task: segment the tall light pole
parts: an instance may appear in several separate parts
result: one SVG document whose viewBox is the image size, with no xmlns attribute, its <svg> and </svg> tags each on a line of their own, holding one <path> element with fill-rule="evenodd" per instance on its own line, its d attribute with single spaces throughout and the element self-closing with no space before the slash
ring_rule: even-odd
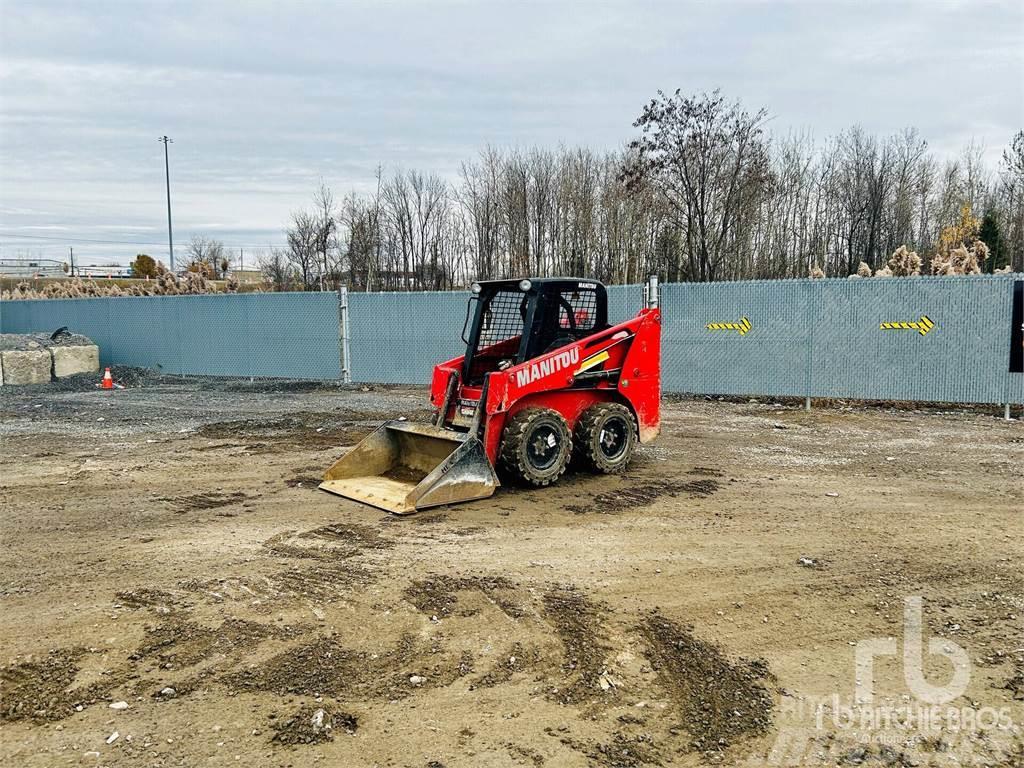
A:
<svg viewBox="0 0 1024 768">
<path fill-rule="evenodd" d="M 169 181 L 169 169 L 168 144 L 174 141 L 165 135 L 157 139 L 164 144 L 165 152 L 165 174 L 166 184 L 167 206 L 168 233 L 170 269 L 172 273 L 175 271 L 171 214 L 171 207 Z"/>
</svg>

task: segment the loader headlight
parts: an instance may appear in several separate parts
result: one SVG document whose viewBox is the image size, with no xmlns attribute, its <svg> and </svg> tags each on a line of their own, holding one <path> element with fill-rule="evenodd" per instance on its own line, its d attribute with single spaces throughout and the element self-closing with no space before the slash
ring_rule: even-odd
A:
<svg viewBox="0 0 1024 768">
<path fill-rule="evenodd" d="M 519 289 L 524 292 L 528 292 L 532 287 L 532 283 L 529 279 L 525 279 L 519 282 Z"/>
<path fill-rule="evenodd" d="M 474 294 L 480 294 L 482 290 L 482 285 L 478 282 L 474 282 L 471 286 L 471 292 Z"/>
</svg>

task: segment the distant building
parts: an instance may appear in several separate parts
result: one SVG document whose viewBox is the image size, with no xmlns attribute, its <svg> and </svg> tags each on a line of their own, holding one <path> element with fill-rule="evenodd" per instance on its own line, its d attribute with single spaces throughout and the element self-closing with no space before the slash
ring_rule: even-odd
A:
<svg viewBox="0 0 1024 768">
<path fill-rule="evenodd" d="M 60 277 L 65 276 L 63 261 L 48 259 L 31 259 L 9 258 L 0 260 L 0 276 L 9 277 L 37 278 L 48 277 Z"/>
<path fill-rule="evenodd" d="M 123 279 L 133 277 L 130 268 L 119 265 L 114 264 L 110 265 L 96 265 L 76 266 L 76 275 L 85 278 L 97 279 L 106 278 L 119 278 Z"/>
<path fill-rule="evenodd" d="M 9 259 L 0 259 L 0 276 L 11 278 L 39 279 L 52 278 L 71 278 L 70 269 L 66 262 L 50 259 Z M 93 264 L 87 265 L 75 264 L 74 276 L 90 279 L 117 278 L 123 279 L 132 277 L 130 268 L 116 264 Z"/>
<path fill-rule="evenodd" d="M 240 283 L 254 284 L 264 282 L 264 277 L 262 272 L 257 269 L 242 269 L 238 270 L 229 270 L 229 274 L 234 275 Z"/>
</svg>

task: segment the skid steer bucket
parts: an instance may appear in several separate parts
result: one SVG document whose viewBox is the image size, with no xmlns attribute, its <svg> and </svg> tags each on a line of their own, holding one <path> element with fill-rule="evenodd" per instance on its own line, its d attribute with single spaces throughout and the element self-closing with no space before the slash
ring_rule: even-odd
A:
<svg viewBox="0 0 1024 768">
<path fill-rule="evenodd" d="M 391 420 L 370 434 L 327 470 L 320 489 L 398 514 L 409 514 L 423 508 L 489 497 L 500 484 L 479 440 L 466 434 L 432 426 Z"/>
</svg>

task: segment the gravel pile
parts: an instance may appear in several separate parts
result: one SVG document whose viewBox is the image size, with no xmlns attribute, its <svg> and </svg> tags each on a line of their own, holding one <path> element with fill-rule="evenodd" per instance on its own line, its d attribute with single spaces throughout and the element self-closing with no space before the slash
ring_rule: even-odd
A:
<svg viewBox="0 0 1024 768">
<path fill-rule="evenodd" d="M 0 351 L 23 351 L 40 349 L 43 346 L 37 341 L 35 341 L 26 335 L 18 334 L 0 334 Z"/>
<path fill-rule="evenodd" d="M 59 346 L 91 346 L 95 343 L 86 336 L 69 332 L 64 330 L 53 334 L 43 333 L 17 334 L 0 334 L 0 351 L 20 351 Z"/>
<path fill-rule="evenodd" d="M 4 395 L 42 395 L 50 393 L 91 391 L 95 389 L 103 374 L 98 372 L 75 374 L 43 384 L 27 385 L 15 387 L 5 387 L 0 390 Z M 119 366 L 112 366 L 111 371 L 114 381 L 126 388 L 137 388 L 158 383 L 162 377 L 149 369 Z"/>
</svg>

